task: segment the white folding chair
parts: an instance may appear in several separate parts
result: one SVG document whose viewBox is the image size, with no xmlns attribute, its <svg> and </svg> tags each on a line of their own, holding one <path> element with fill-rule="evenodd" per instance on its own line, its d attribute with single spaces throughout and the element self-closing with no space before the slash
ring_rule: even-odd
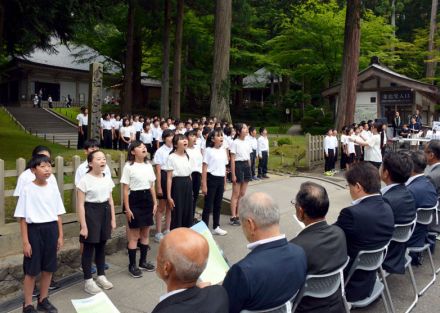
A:
<svg viewBox="0 0 440 313">
<path fill-rule="evenodd" d="M 279 306 L 273 308 L 262 310 L 241 310 L 240 313 L 291 313 L 292 311 L 292 304 L 298 294 L 298 291 L 297 291 L 292 298 L 285 303 Z"/>
<path fill-rule="evenodd" d="M 292 312 L 296 312 L 295 311 L 302 299 L 304 297 L 308 296 L 314 298 L 325 298 L 331 296 L 341 288 L 342 298 L 346 313 L 350 312 L 345 299 L 344 284 L 343 272 L 349 261 L 348 257 L 346 263 L 338 269 L 330 273 L 318 275 L 307 275 L 306 280 L 304 284 L 294 302 Z"/>
<path fill-rule="evenodd" d="M 387 298 L 384 293 L 386 282 L 383 271 L 381 267 L 387 251 L 388 244 L 383 247 L 375 250 L 369 250 L 371 251 L 364 250 L 360 250 L 354 261 L 346 278 L 345 287 L 348 283 L 356 270 L 373 271 L 378 271 L 378 273 L 382 279 L 382 283 L 377 275 L 371 295 L 365 299 L 353 302 L 350 302 L 353 308 L 361 308 L 366 307 L 380 297 L 382 298 L 386 312 L 390 313 Z"/>
<path fill-rule="evenodd" d="M 422 296 L 425 291 L 435 282 L 436 278 L 436 271 L 432 256 L 430 249 L 430 244 L 426 243 L 421 247 L 407 247 L 408 252 L 419 253 L 427 252 L 429 257 L 430 263 L 432 270 L 432 278 L 424 288 L 418 292 L 418 296 Z M 438 204 L 434 207 L 430 208 L 417 208 L 417 223 L 424 225 L 428 225 L 432 222 L 434 213 L 436 213 Z M 413 286 L 418 290 L 414 280 Z M 411 264 L 408 265 L 411 267 Z"/>
<path fill-rule="evenodd" d="M 437 209 L 435 213 L 435 217 L 436 225 L 434 228 L 435 229 L 431 229 L 428 234 L 436 237 L 436 241 L 440 241 L 440 220 L 439 216 L 440 212 L 440 208 L 438 204 L 439 202 L 437 204 Z M 440 268 L 439 266 L 436 270 L 436 274 L 439 274 L 440 272 Z"/>
<path fill-rule="evenodd" d="M 404 224 L 396 224 L 392 239 L 390 240 L 400 243 L 406 243 L 411 237 L 415 227 L 416 223 L 416 218 L 412 222 Z M 413 301 L 405 312 L 405 313 L 409 313 L 415 306 L 418 301 L 418 292 L 415 286 L 415 281 L 414 274 L 410 265 L 411 263 L 411 259 L 406 251 L 405 258 L 405 269 L 408 269 L 415 296 Z M 396 312 L 393 303 L 389 289 L 387 284 L 385 284 L 385 291 L 388 298 L 390 307 L 392 312 Z M 392 274 L 390 273 L 385 273 L 384 278 L 383 276 L 384 282 L 386 277 Z"/>
</svg>

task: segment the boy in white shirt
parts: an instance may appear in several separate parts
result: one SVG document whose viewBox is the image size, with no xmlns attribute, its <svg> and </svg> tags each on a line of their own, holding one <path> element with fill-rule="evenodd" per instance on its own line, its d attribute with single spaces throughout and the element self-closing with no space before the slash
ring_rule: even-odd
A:
<svg viewBox="0 0 440 313">
<path fill-rule="evenodd" d="M 260 136 L 257 141 L 257 152 L 259 161 L 258 166 L 258 178 L 269 178 L 267 175 L 267 169 L 269 150 L 269 141 L 267 137 L 267 130 L 264 126 L 259 129 Z"/>
<path fill-rule="evenodd" d="M 332 170 L 334 170 L 335 158 L 335 149 L 333 137 L 333 129 L 329 129 L 324 139 L 324 145 L 323 143 L 325 158 L 325 170 L 324 175 L 328 176 L 332 176 L 333 174 Z"/>
<path fill-rule="evenodd" d="M 24 255 L 23 268 L 25 276 L 23 286 L 24 297 L 23 312 L 36 312 L 32 302 L 32 295 L 35 285 L 35 279 L 41 272 L 40 289 L 40 294 L 37 304 L 37 309 L 46 312 L 57 312 L 57 309 L 48 301 L 48 292 L 51 281 L 52 275 L 57 269 L 57 252 L 63 245 L 63 232 L 61 216 L 59 215 L 65 214 L 65 209 L 59 192 L 56 186 L 47 182 L 47 180 L 51 175 L 52 168 L 50 159 L 46 156 L 42 155 L 38 155 L 31 160 L 29 165 L 35 177 L 34 181 L 26 185 L 22 190 L 19 197 L 14 215 L 19 221 L 22 238 Z"/>
</svg>

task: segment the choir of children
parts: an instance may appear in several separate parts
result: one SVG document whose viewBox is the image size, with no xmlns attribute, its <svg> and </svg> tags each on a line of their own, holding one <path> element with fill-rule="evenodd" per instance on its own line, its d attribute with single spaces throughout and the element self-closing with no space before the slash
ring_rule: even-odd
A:
<svg viewBox="0 0 440 313">
<path fill-rule="evenodd" d="M 246 124 L 231 125 L 211 119 L 180 121 L 152 119 L 136 116 L 132 119 L 106 114 L 102 120 L 101 143 L 106 148 L 128 150 L 127 162 L 122 170 L 121 186 L 123 193 L 123 206 L 127 221 L 127 247 L 129 259 L 128 272 L 134 277 L 142 277 L 142 270 L 154 271 L 156 266 L 147 261 L 150 227 L 156 222 L 155 242 L 159 242 L 170 230 L 179 227 L 190 227 L 198 221 L 195 214 L 200 188 L 204 196 L 202 219 L 209 226 L 209 216 L 213 214 L 212 234 L 225 236 L 228 232 L 220 227 L 220 214 L 224 190 L 228 174 L 233 185 L 230 221 L 232 225 L 240 225 L 238 218 L 238 201 L 245 193 L 249 181 L 267 178 L 267 165 L 269 150 L 267 130 L 262 126 L 257 139 L 255 127 L 248 128 Z M 56 312 L 56 308 L 48 301 L 48 292 L 52 274 L 57 269 L 56 255 L 63 242 L 61 216 L 65 211 L 55 178 L 51 173 L 50 150 L 39 145 L 34 151 L 27 170 L 20 176 L 14 195 L 19 197 L 15 213 L 20 222 L 23 244 L 25 281 L 23 312 L 36 312 L 32 304 L 32 297 L 36 276 L 41 273 L 40 294 L 37 304 L 37 309 Z M 77 211 L 80 225 L 81 261 L 85 284 L 84 288 L 87 293 L 96 294 L 105 289 L 111 289 L 114 285 L 105 277 L 105 245 L 116 225 L 115 210 L 112 195 L 114 185 L 110 168 L 107 164 L 105 154 L 99 150 L 99 143 L 96 139 L 84 140 L 83 134 L 81 145 L 88 159 L 79 166 L 75 174 L 75 184 L 77 192 Z M 96 280 L 92 276 L 92 264 L 93 254 L 97 270 Z M 139 246 L 140 256 L 138 264 L 135 257 Z M 162 218 L 165 213 L 165 225 L 162 225 Z"/>
</svg>

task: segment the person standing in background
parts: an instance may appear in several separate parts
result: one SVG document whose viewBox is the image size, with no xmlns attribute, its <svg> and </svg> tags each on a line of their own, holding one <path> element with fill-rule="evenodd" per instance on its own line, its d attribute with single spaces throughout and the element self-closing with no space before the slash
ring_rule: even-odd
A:
<svg viewBox="0 0 440 313">
<path fill-rule="evenodd" d="M 399 134 L 402 124 L 401 118 L 399 113 L 397 110 L 395 113 L 395 117 L 394 117 L 392 125 L 393 127 L 393 137 L 395 137 Z"/>
</svg>

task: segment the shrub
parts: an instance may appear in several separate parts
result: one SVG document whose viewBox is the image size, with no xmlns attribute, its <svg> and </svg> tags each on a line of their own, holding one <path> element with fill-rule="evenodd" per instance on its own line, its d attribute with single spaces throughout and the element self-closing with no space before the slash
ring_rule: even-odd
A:
<svg viewBox="0 0 440 313">
<path fill-rule="evenodd" d="M 285 137 L 281 137 L 283 138 L 280 138 L 277 140 L 278 146 L 289 145 L 292 143 L 290 139 L 291 138 Z"/>
</svg>

